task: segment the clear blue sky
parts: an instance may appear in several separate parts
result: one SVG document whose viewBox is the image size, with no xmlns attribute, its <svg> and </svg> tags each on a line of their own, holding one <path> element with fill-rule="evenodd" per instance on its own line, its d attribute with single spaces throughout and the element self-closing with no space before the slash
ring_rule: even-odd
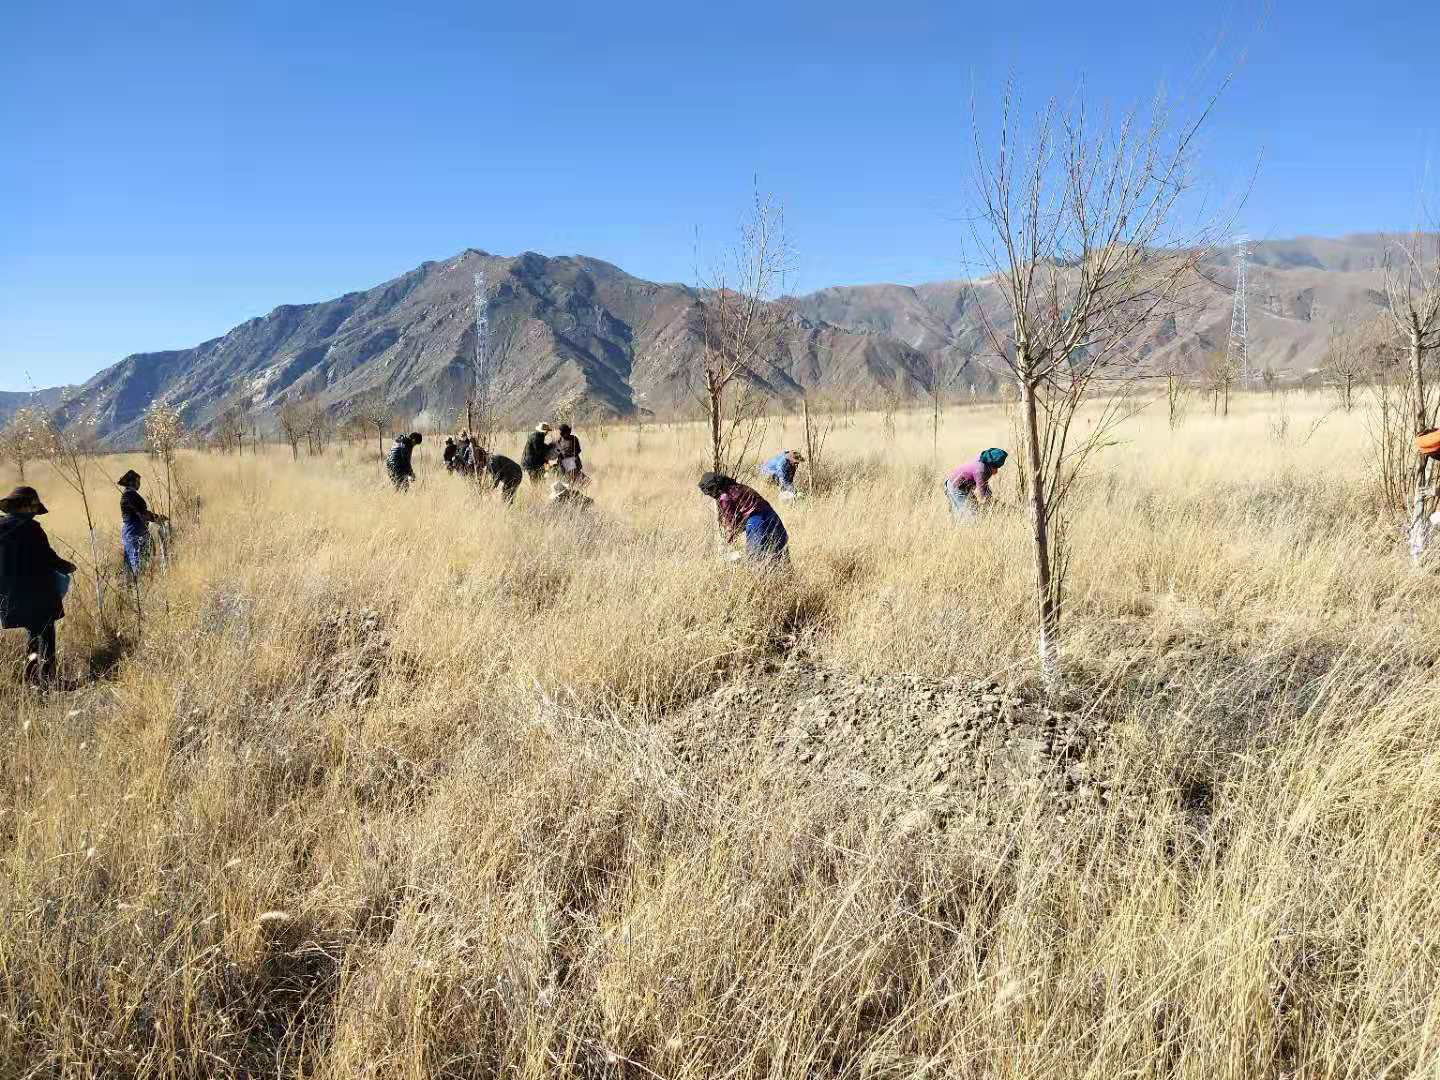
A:
<svg viewBox="0 0 1440 1080">
<path fill-rule="evenodd" d="M 992 100 L 1012 69 L 1034 100 L 1086 76 L 1093 97 L 1125 102 L 1166 84 L 1191 86 L 1197 65 L 1223 34 L 1226 57 L 1247 41 L 1250 57 L 1207 134 L 1206 170 L 1233 187 L 1262 159 L 1242 223 L 1257 237 L 1402 228 L 1413 222 L 1416 190 L 1440 127 L 1440 5 L 1431 0 L 1359 5 L 1347 0 L 1277 0 L 1262 28 L 1247 4 L 1106 3 L 1077 27 L 1072 2 L 972 3 L 965 0 L 679 3 L 310 2 L 221 4 L 17 0 L 0 15 L 0 390 L 83 380 L 129 352 L 189 346 L 282 303 L 323 300 L 472 246 L 498 252 L 590 253 L 650 279 L 692 280 L 694 231 L 718 245 L 730 235 L 756 176 L 783 200 L 799 258 L 796 291 L 839 283 L 955 277 L 964 267 L 969 91 Z"/>
</svg>

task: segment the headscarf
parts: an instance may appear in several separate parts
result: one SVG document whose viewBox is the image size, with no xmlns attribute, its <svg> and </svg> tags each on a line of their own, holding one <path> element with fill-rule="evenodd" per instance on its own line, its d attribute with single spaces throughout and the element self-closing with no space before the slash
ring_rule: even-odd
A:
<svg viewBox="0 0 1440 1080">
<path fill-rule="evenodd" d="M 729 476 L 719 473 L 706 471 L 700 479 L 697 486 L 702 493 L 713 499 L 718 499 L 735 481 Z"/>
<path fill-rule="evenodd" d="M 131 469 L 125 472 L 116 482 L 118 487 L 127 488 L 140 485 L 141 477 L 135 470 Z"/>
<path fill-rule="evenodd" d="M 1003 466 L 1008 456 L 1005 450 L 997 448 L 988 448 L 978 456 L 981 463 L 993 469 L 997 470 Z"/>
</svg>

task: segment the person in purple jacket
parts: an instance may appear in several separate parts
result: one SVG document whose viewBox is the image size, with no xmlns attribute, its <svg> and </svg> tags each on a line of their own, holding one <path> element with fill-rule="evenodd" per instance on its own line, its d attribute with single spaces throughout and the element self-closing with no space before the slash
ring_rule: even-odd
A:
<svg viewBox="0 0 1440 1080">
<path fill-rule="evenodd" d="M 988 448 L 973 460 L 953 470 L 944 482 L 944 489 L 953 514 L 961 521 L 973 521 L 977 516 L 981 505 L 989 500 L 991 496 L 989 481 L 1005 463 L 1008 455 L 1002 448 Z"/>
</svg>

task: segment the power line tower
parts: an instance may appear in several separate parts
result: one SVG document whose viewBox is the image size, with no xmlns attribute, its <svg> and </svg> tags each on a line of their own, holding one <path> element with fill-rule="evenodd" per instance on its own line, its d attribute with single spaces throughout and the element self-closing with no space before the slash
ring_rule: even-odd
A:
<svg viewBox="0 0 1440 1080">
<path fill-rule="evenodd" d="M 1248 346 L 1247 268 L 1249 252 L 1248 237 L 1242 234 L 1236 238 L 1236 283 L 1232 313 L 1232 321 L 1227 349 L 1227 364 L 1230 370 L 1237 373 L 1240 386 L 1249 390 L 1252 375 L 1249 361 Z"/>
<path fill-rule="evenodd" d="M 466 427 L 473 435 L 477 434 L 474 411 L 478 402 L 483 416 L 489 394 L 487 363 L 488 313 L 488 301 L 486 295 L 486 279 L 483 270 L 473 274 L 474 296 L 474 324 L 475 336 L 471 393 L 466 403 Z"/>
</svg>

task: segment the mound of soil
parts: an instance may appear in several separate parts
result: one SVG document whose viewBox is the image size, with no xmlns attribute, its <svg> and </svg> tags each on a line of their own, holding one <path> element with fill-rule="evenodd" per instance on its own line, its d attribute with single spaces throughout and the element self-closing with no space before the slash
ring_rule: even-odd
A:
<svg viewBox="0 0 1440 1080">
<path fill-rule="evenodd" d="M 1098 750 L 1109 731 L 1106 720 L 1030 701 L 991 682 L 929 679 L 913 675 L 857 676 L 794 657 L 773 671 L 753 674 L 719 689 L 659 723 L 662 735 L 679 760 L 694 767 L 784 776 L 801 783 L 838 783 L 877 793 L 901 795 L 916 803 L 912 824 L 966 820 L 989 822 L 1039 797 L 1057 814 L 1097 806 L 1110 800 L 1110 782 L 1095 774 Z"/>
</svg>

